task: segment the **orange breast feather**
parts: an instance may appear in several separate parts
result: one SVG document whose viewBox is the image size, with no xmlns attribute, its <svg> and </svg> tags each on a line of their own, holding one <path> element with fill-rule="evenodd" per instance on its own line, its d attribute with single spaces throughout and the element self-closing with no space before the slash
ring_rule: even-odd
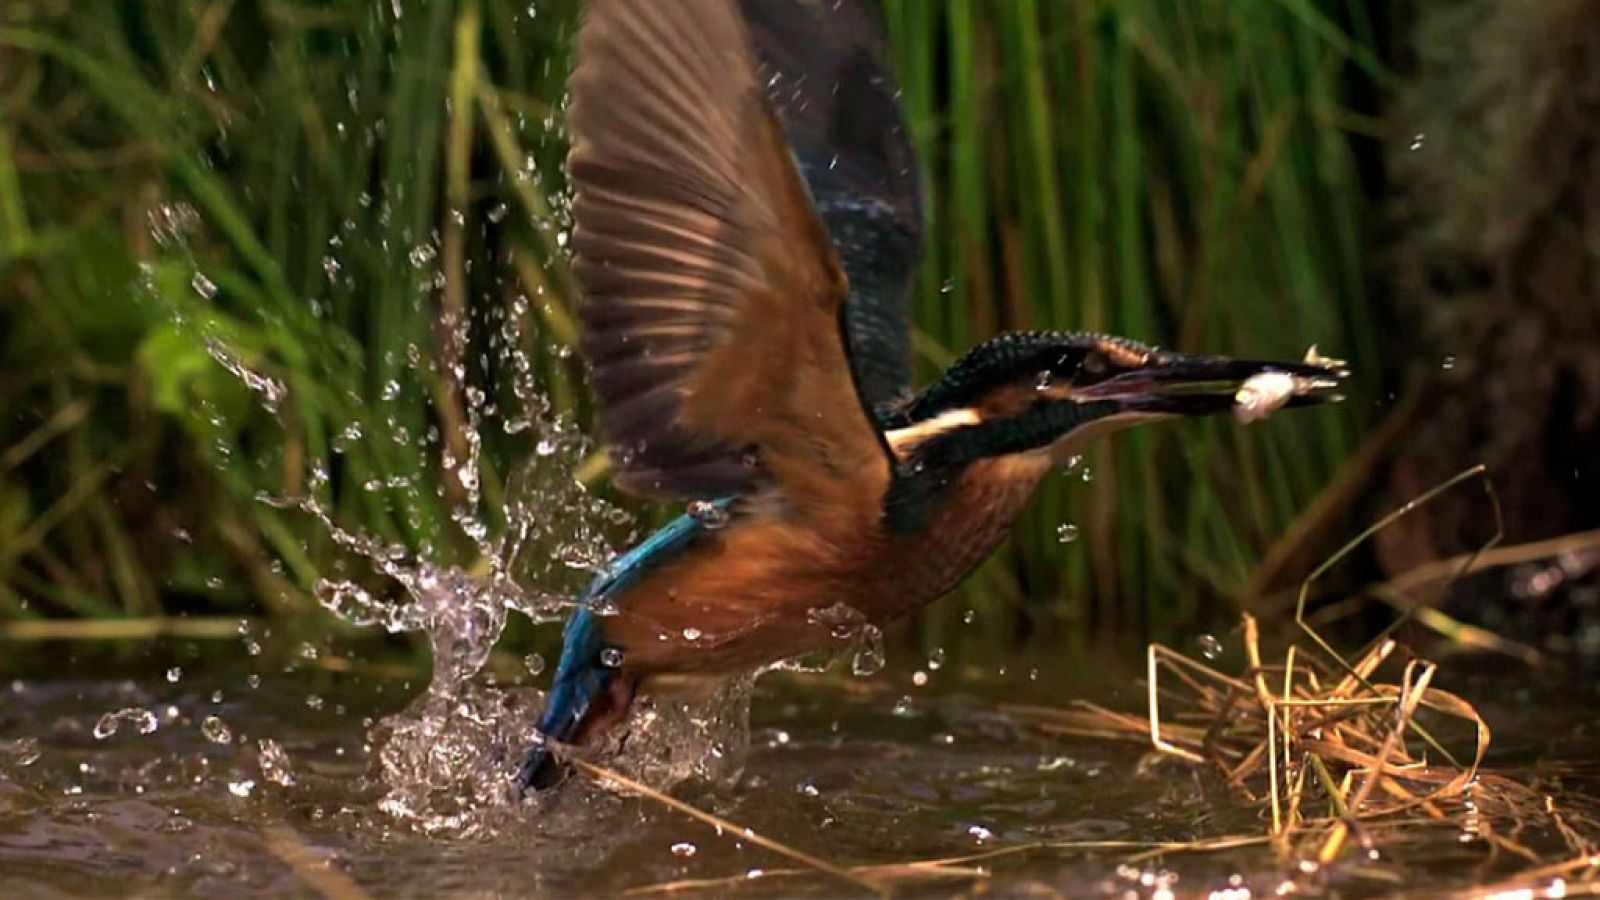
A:
<svg viewBox="0 0 1600 900">
<path fill-rule="evenodd" d="M 986 460 L 973 465 L 941 494 L 925 528 L 910 534 L 890 534 L 874 525 L 849 533 L 819 531 L 777 518 L 752 517 L 712 534 L 617 596 L 617 613 L 604 621 L 607 640 L 623 649 L 625 667 L 641 673 L 666 672 L 726 673 L 746 670 L 851 641 L 851 621 L 882 626 L 949 591 L 994 550 L 1050 465 L 1047 459 Z"/>
</svg>

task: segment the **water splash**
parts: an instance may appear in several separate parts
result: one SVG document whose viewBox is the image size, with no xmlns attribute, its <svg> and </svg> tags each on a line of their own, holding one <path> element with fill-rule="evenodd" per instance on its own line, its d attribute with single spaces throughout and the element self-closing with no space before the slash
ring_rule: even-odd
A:
<svg viewBox="0 0 1600 900">
<path fill-rule="evenodd" d="M 543 699 L 539 691 L 510 689 L 488 683 L 483 673 L 513 611 L 540 623 L 560 620 L 571 607 L 575 584 L 611 555 L 604 528 L 626 518 L 590 493 L 571 475 L 571 461 L 581 458 L 589 443 L 578 432 L 537 416 L 533 418 L 541 439 L 556 444 L 562 451 L 533 456 L 508 483 L 503 530 L 490 530 L 478 510 L 483 499 L 473 491 L 451 517 L 481 555 L 470 570 L 442 563 L 341 527 L 324 507 L 309 498 L 265 500 L 312 515 L 342 548 L 362 558 L 400 591 L 380 594 L 355 579 L 325 579 L 318 584 L 317 597 L 328 610 L 354 623 L 423 636 L 432 652 L 432 673 L 426 689 L 403 711 L 380 720 L 372 730 L 376 775 L 383 790 L 378 809 L 421 833 L 471 838 L 496 835 L 527 816 L 527 812 L 508 805 L 508 785 L 522 754 L 535 740 L 534 724 Z M 457 477 L 478 465 L 474 454 L 456 461 Z"/>
<path fill-rule="evenodd" d="M 489 837 L 515 829 L 527 835 L 530 809 L 508 803 L 510 778 L 533 741 L 542 692 L 491 684 L 484 671 L 513 611 L 539 623 L 563 619 L 586 581 L 615 554 L 609 536 L 632 524 L 627 513 L 588 491 L 576 476 L 576 466 L 596 450 L 586 435 L 558 414 L 540 388 L 512 315 L 503 321 L 497 335 L 516 401 L 502 406 L 487 392 L 471 385 L 464 365 L 428 370 L 432 363 L 414 346 L 405 351 L 412 370 L 442 376 L 454 385 L 464 413 L 457 441 L 427 430 L 419 458 L 438 467 L 448 520 L 458 537 L 400 543 L 345 526 L 329 498 L 334 479 L 328 461 L 309 462 L 301 493 L 258 492 L 258 501 L 314 521 L 348 561 L 315 583 L 315 598 L 330 612 L 351 624 L 422 636 L 432 653 L 429 683 L 404 710 L 379 720 L 368 730 L 378 810 L 405 827 L 426 834 L 470 838 Z M 641 703 L 628 729 L 627 753 L 614 764 L 652 783 L 666 785 L 692 777 L 714 779 L 736 770 L 747 738 L 750 679 L 725 686 L 705 697 Z M 502 509 L 489 510 L 484 494 L 482 433 L 497 423 L 505 433 L 529 439 L 535 449 L 506 481 Z M 207 338 L 206 351 L 257 395 L 264 411 L 276 416 L 291 400 L 287 387 L 255 372 L 221 340 Z M 238 778 L 227 786 L 234 797 L 249 798 L 265 783 L 291 788 L 296 782 L 286 750 L 268 737 L 257 740 L 259 776 Z M 334 429 L 333 454 L 347 453 L 362 440 L 390 440 L 407 447 L 414 436 L 405 424 L 386 416 L 380 421 L 349 421 Z M 414 517 L 425 500 L 417 477 L 371 478 L 364 490 L 384 493 Z M 232 744 L 233 731 L 214 715 L 200 727 L 208 741 Z M 468 322 L 454 322 L 456 345 L 468 346 Z M 394 402 L 406 388 L 384 386 L 384 403 Z"/>
<path fill-rule="evenodd" d="M 130 707 L 102 715 L 92 730 L 93 736 L 98 740 L 106 740 L 119 732 L 122 723 L 128 723 L 141 735 L 153 734 L 159 728 L 159 720 L 155 714 L 141 707 Z"/>
<path fill-rule="evenodd" d="M 270 413 L 278 413 L 288 392 L 284 384 L 280 381 L 260 373 L 251 368 L 220 339 L 208 336 L 204 342 L 207 353 L 220 365 L 260 397 L 263 408 Z M 198 272 L 195 279 L 204 279 Z M 210 293 L 216 292 L 213 285 Z"/>
<path fill-rule="evenodd" d="M 465 415 L 456 441 L 428 430 L 419 457 L 425 467 L 430 454 L 442 480 L 440 498 L 452 487 L 446 518 L 465 541 L 420 539 L 414 545 L 381 539 L 343 524 L 329 499 L 333 478 L 325 461 L 309 462 L 303 491 L 294 494 L 258 493 L 259 502 L 312 519 L 350 562 L 315 584 L 315 598 L 329 611 L 349 623 L 422 636 L 433 654 L 428 687 L 403 711 L 380 720 L 371 728 L 374 773 L 381 792 L 378 808 L 407 827 L 426 833 L 473 837 L 495 833 L 511 819 L 527 814 L 507 804 L 507 785 L 521 753 L 533 742 L 539 692 L 511 690 L 487 683 L 483 670 L 513 611 L 540 623 L 563 619 L 580 587 L 613 555 L 608 533 L 631 523 L 626 513 L 592 494 L 575 477 L 574 466 L 595 450 L 585 434 L 557 415 L 535 381 L 533 364 L 520 352 L 521 330 L 507 319 L 498 335 L 513 378 L 514 408 L 502 409 L 488 393 L 469 384 L 464 365 L 437 371 L 454 384 Z M 539 447 L 507 480 L 503 510 L 489 511 L 483 492 L 483 431 L 497 419 L 507 434 L 527 434 Z M 276 417 L 289 399 L 288 387 L 255 371 L 220 338 L 206 335 L 206 352 L 255 394 L 266 412 Z M 381 422 L 351 421 L 336 429 L 331 451 L 340 455 L 362 440 L 392 439 L 405 447 L 413 436 L 404 424 L 387 415 Z M 296 783 L 286 751 L 268 737 L 258 741 L 261 781 L 286 787 Z M 394 476 L 365 485 L 413 508 L 426 501 L 415 477 Z M 683 741 L 639 745 L 657 748 L 643 770 L 677 770 L 665 760 L 686 756 L 661 749 Z M 200 726 L 212 743 L 233 743 L 232 729 L 213 715 Z M 96 736 L 109 737 L 130 716 L 120 712 L 102 720 Z M 229 784 L 230 793 L 245 799 L 256 790 L 256 780 L 243 777 Z M 432 364 L 413 346 L 405 355 L 419 373 Z M 466 347 L 468 322 L 456 322 L 455 343 Z M 385 401 L 397 399 L 403 387 L 383 390 Z M 233 457 L 232 447 L 219 446 L 219 457 Z M 416 507 L 399 513 L 420 520 Z"/>
<path fill-rule="evenodd" d="M 262 738 L 257 743 L 259 753 L 258 762 L 263 776 L 267 781 L 283 787 L 293 787 L 296 783 L 289 755 L 282 745 L 270 738 Z"/>
<path fill-rule="evenodd" d="M 875 674 L 884 667 L 886 656 L 881 629 L 869 621 L 866 615 L 856 608 L 839 601 L 831 606 L 813 608 L 807 612 L 807 622 L 827 628 L 831 637 L 843 647 L 853 649 L 851 660 L 851 672 L 858 677 L 866 677 Z M 788 664 L 781 663 L 773 668 L 794 668 Z"/>
<path fill-rule="evenodd" d="M 754 685 L 759 675 L 753 674 L 695 686 L 686 694 L 640 697 L 626 729 L 626 751 L 607 763 L 630 777 L 654 785 L 668 787 L 691 779 L 728 785 L 738 778 L 748 752 L 750 738 L 749 717 Z"/>
<path fill-rule="evenodd" d="M 530 329 L 550 313 L 543 290 L 490 298 L 435 317 L 437 347 L 415 342 L 383 350 L 381 382 L 368 398 L 353 388 L 331 405 L 318 393 L 336 384 L 310 385 L 275 365 L 271 345 L 248 341 L 215 310 L 235 301 L 193 262 L 182 275 L 193 216 L 176 208 L 152 223 L 173 258 L 146 273 L 149 294 L 167 298 L 174 325 L 253 395 L 257 411 L 289 435 L 304 431 L 296 416 L 311 408 L 326 416 L 324 456 L 274 459 L 277 469 L 301 471 L 255 496 L 259 502 L 313 523 L 338 552 L 312 587 L 316 601 L 344 622 L 422 638 L 433 655 L 428 684 L 405 709 L 373 724 L 368 733 L 378 810 L 405 827 L 430 835 L 489 837 L 515 824 L 525 834 L 529 809 L 507 803 L 511 776 L 533 739 L 541 692 L 497 684 L 486 674 L 491 655 L 514 612 L 540 623 L 562 620 L 591 577 L 614 557 L 615 539 L 636 539 L 629 514 L 586 489 L 576 473 L 598 448 L 574 423 L 557 412 L 530 348 Z M 642 701 L 627 728 L 626 753 L 609 763 L 656 785 L 736 773 L 745 746 L 752 676 L 691 696 Z M 305 300 L 320 319 L 338 294 L 361 289 L 353 255 L 357 231 L 334 236 L 320 260 L 326 295 Z M 405 242 L 402 258 L 413 270 L 418 309 L 447 285 L 438 231 Z M 250 797 L 260 784 L 290 788 L 296 781 L 286 750 L 269 737 L 252 734 L 260 772 L 229 784 L 235 796 Z M 255 454 L 230 443 L 234 413 L 207 405 L 197 411 L 214 433 L 218 466 L 238 466 Z M 352 494 L 361 503 L 381 507 L 397 528 L 379 535 L 351 525 L 347 512 Z M 864 670 L 881 664 L 881 637 L 864 622 L 851 632 L 866 648 Z M 213 715 L 199 729 L 211 743 L 235 744 L 234 730 Z M 691 510 L 709 529 L 727 524 L 725 511 L 702 504 Z M 526 442 L 515 466 L 494 454 Z M 525 668 L 536 676 L 545 668 L 542 658 Z M 260 642 L 243 635 L 254 656 Z"/>
</svg>

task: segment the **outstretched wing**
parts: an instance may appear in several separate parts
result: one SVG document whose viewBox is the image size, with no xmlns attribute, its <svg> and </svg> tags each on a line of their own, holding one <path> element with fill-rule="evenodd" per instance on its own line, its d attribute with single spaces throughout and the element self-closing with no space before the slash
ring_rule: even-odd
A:
<svg viewBox="0 0 1600 900">
<path fill-rule="evenodd" d="M 786 132 L 820 214 L 838 250 L 851 287 L 843 312 L 851 364 L 863 399 L 871 409 L 909 394 L 911 385 L 910 310 L 912 282 L 921 254 L 924 224 L 919 171 L 898 100 L 898 87 L 884 66 L 880 28 L 860 0 L 740 0 L 761 66 L 762 79 Z"/>
<path fill-rule="evenodd" d="M 774 488 L 786 511 L 814 517 L 836 516 L 875 502 L 888 468 L 877 434 L 855 393 L 838 318 L 847 283 L 757 78 L 750 38 L 733 0 L 590 0 L 579 36 L 579 62 L 571 78 L 569 174 L 574 187 L 574 270 L 583 290 L 581 348 L 590 363 L 602 430 L 614 449 L 620 487 L 647 495 L 682 498 L 727 496 Z"/>
</svg>

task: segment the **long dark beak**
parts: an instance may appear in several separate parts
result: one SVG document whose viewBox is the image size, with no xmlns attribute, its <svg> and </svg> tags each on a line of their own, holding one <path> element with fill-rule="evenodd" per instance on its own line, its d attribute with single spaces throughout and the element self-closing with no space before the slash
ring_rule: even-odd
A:
<svg viewBox="0 0 1600 900">
<path fill-rule="evenodd" d="M 1182 415 L 1207 415 L 1233 411 L 1242 421 L 1254 420 L 1284 406 L 1306 406 L 1343 400 L 1337 390 L 1349 372 L 1342 361 L 1320 358 L 1313 351 L 1304 362 L 1236 359 L 1232 357 L 1155 352 L 1140 366 L 1074 391 L 1075 400 L 1113 401 L 1125 412 Z"/>
</svg>

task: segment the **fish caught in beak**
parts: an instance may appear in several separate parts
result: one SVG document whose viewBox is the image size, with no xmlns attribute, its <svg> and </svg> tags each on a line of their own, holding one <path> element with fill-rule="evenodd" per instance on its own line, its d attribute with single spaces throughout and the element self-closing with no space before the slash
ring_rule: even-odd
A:
<svg viewBox="0 0 1600 900">
<path fill-rule="evenodd" d="M 1108 402 L 1115 405 L 1118 413 L 1198 416 L 1232 411 L 1240 422 L 1254 422 L 1283 407 L 1315 405 L 1344 399 L 1337 391 L 1349 372 L 1343 361 L 1321 357 L 1313 347 L 1302 362 L 1297 363 L 1153 351 L 1140 364 L 1126 367 L 1093 384 L 1076 387 L 1071 394 L 1078 402 Z"/>
</svg>

